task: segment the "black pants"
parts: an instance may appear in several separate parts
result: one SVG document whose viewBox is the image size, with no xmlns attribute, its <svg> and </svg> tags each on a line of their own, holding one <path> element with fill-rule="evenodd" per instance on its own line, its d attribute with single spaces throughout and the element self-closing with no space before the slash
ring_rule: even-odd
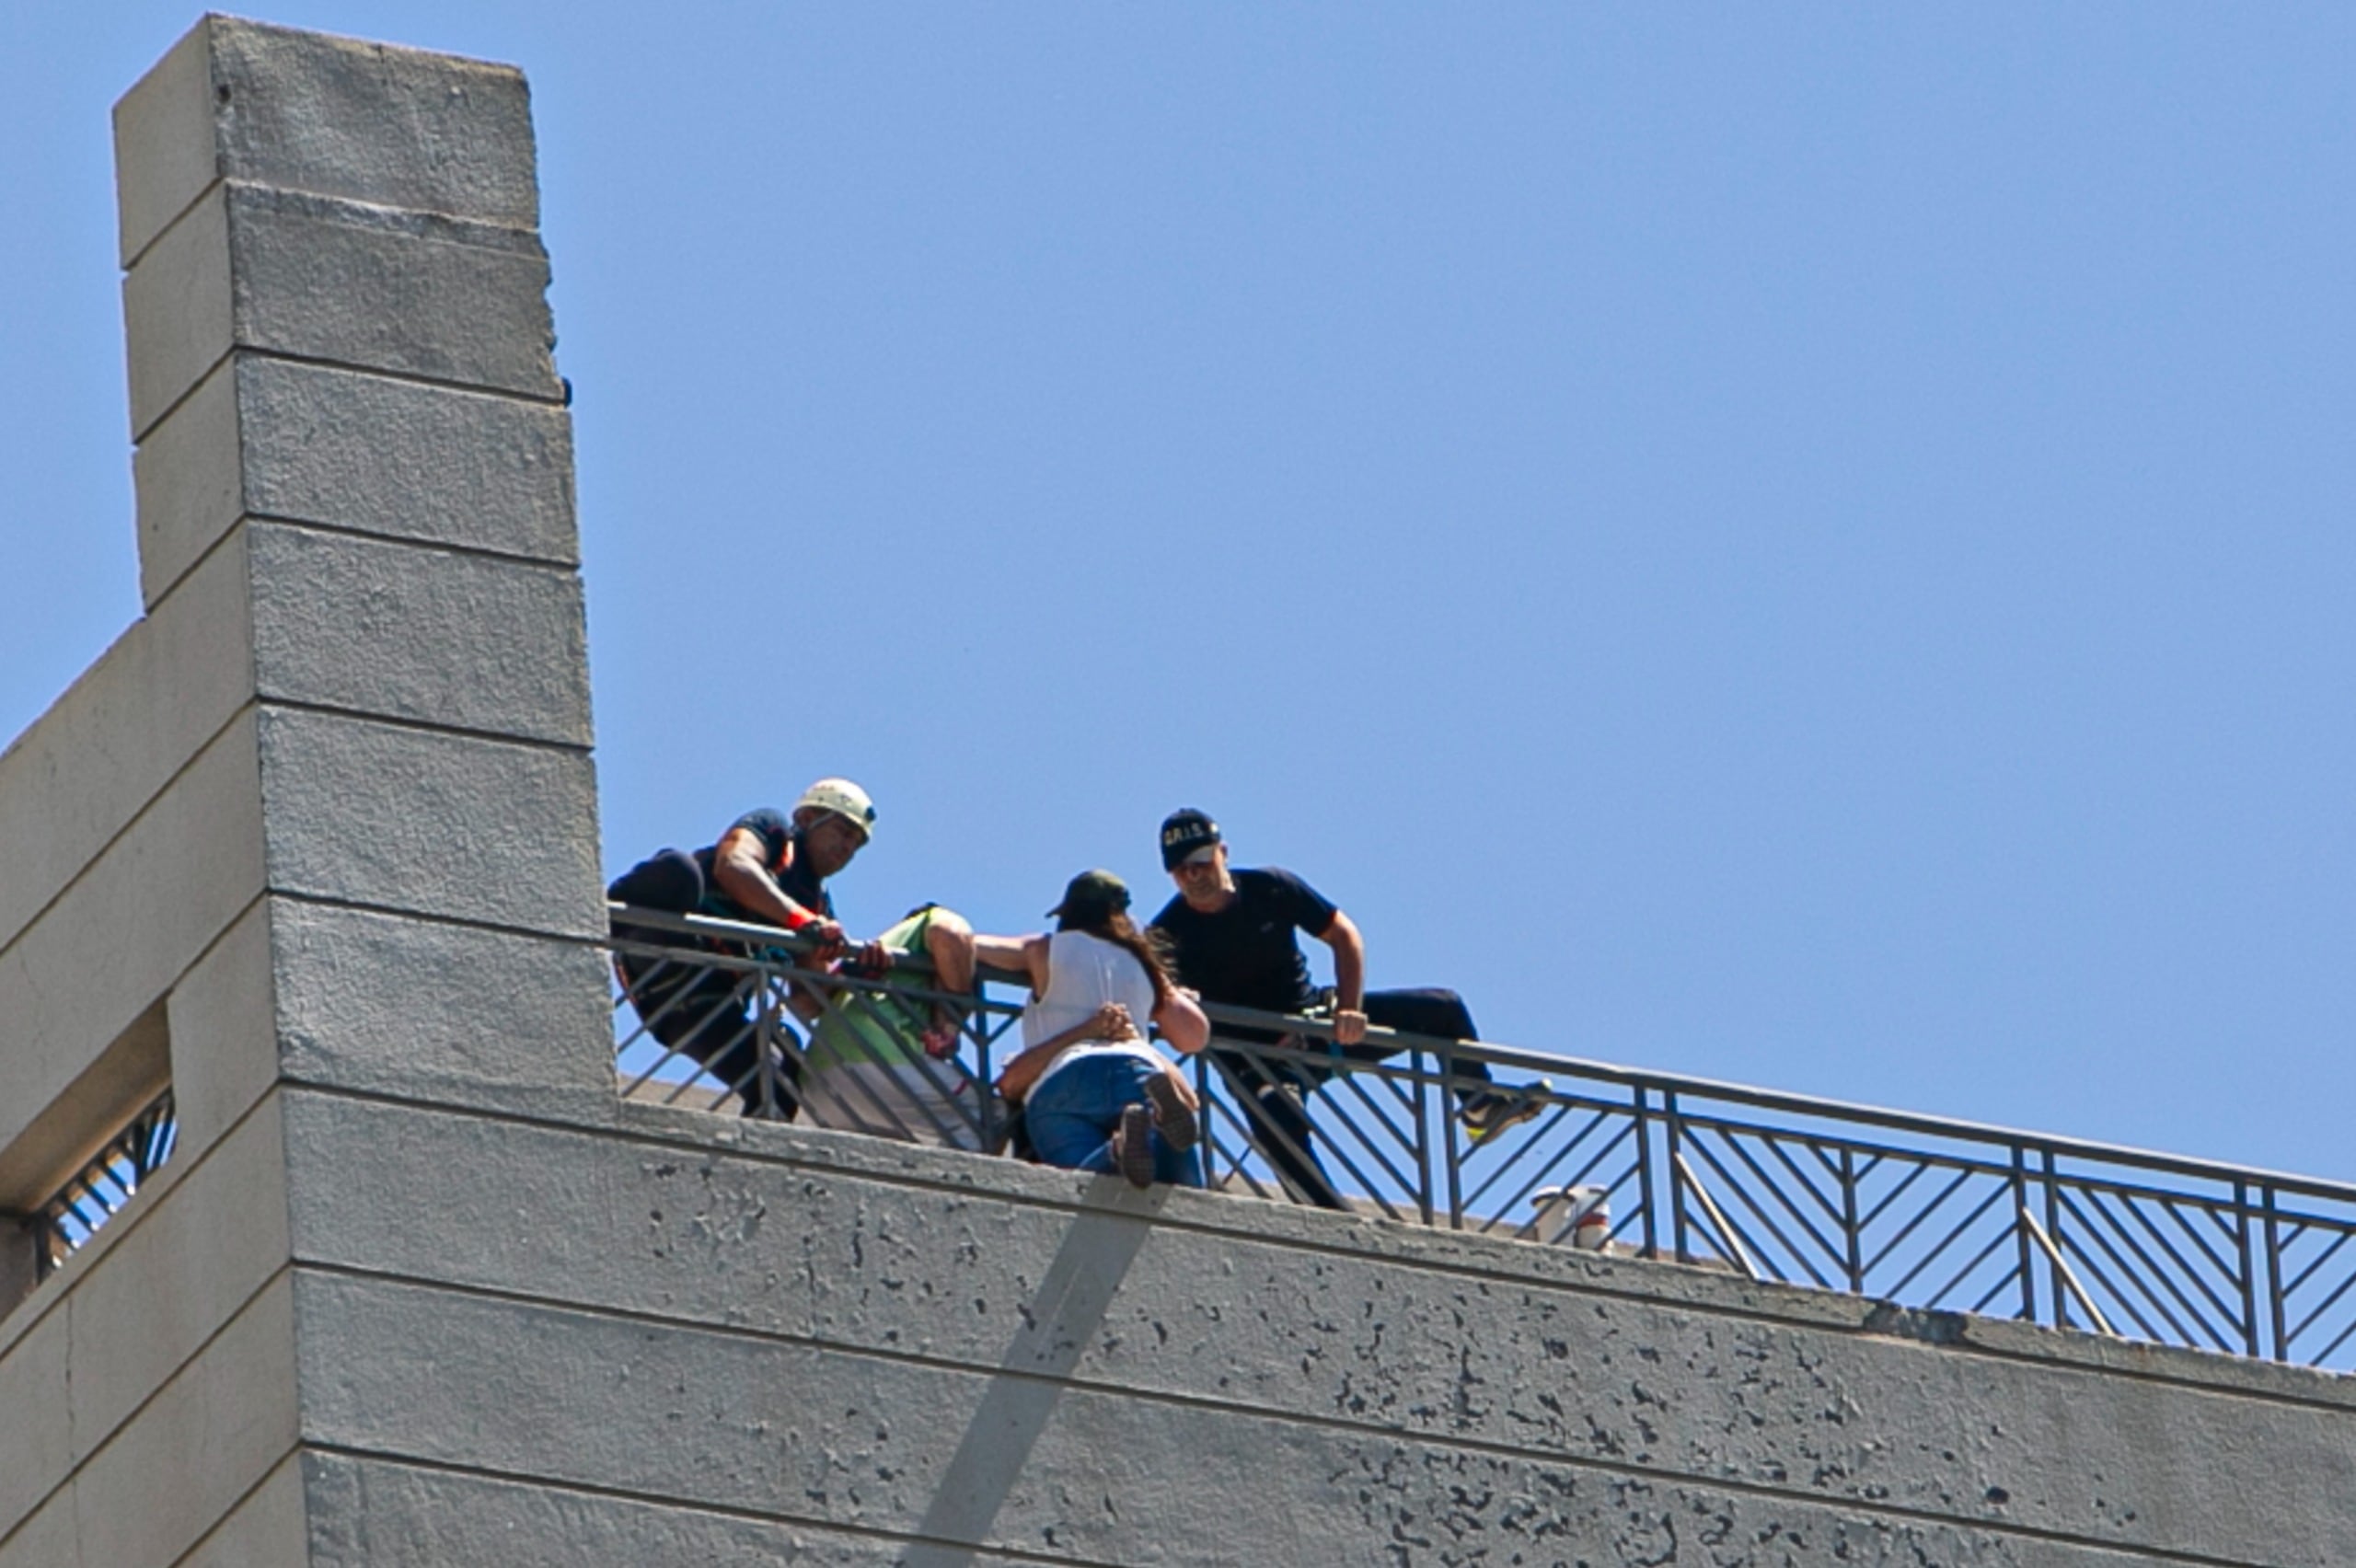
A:
<svg viewBox="0 0 2356 1568">
<path fill-rule="evenodd" d="M 1234 1091 L 1257 1147 L 1286 1182 L 1309 1203 L 1327 1209 L 1349 1209 L 1317 1159 L 1305 1096 L 1340 1069 L 1311 1062 L 1275 1062 L 1212 1045 L 1209 1055 Z M 1478 1038 L 1467 1006 L 1457 993 L 1441 987 L 1368 992 L 1362 1006 L 1370 1024 L 1440 1039 L 1470 1041 Z M 1334 1056 L 1356 1062 L 1381 1062 L 1406 1047 L 1366 1040 L 1345 1047 L 1313 1038 L 1302 1042 L 1311 1050 L 1322 1046 Z M 1456 1064 L 1457 1077 L 1486 1083 L 1491 1076 L 1486 1063 L 1466 1059 Z M 1237 1030 L 1237 1036 L 1272 1044 L 1278 1037 Z"/>
<path fill-rule="evenodd" d="M 745 1116 L 764 1114 L 761 1070 L 764 1055 L 753 1005 L 758 998 L 745 971 L 701 967 L 711 952 L 674 932 L 620 925 L 613 934 L 623 940 L 678 947 L 675 956 L 622 955 L 618 964 L 626 993 L 653 1037 L 660 1043 L 699 1063 L 710 1076 L 739 1095 Z M 675 848 L 664 850 L 618 879 L 607 891 L 616 901 L 672 913 L 690 913 L 700 905 L 706 889 L 702 869 L 693 856 Z M 775 1114 L 792 1120 L 798 1110 L 799 1060 L 791 1051 L 768 1051 L 776 1087 Z"/>
</svg>

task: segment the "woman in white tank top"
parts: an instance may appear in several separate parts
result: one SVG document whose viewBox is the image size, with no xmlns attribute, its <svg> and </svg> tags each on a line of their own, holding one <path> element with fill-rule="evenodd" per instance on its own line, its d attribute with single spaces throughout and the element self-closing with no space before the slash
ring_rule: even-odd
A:
<svg viewBox="0 0 2356 1568">
<path fill-rule="evenodd" d="M 1030 974 L 1034 997 L 1022 1016 L 1024 1048 L 999 1080 L 1002 1095 L 1023 1105 L 1026 1131 L 1045 1163 L 1123 1176 L 1140 1187 L 1157 1181 L 1200 1187 L 1204 1182 L 1194 1148 L 1198 1134 L 1196 1098 L 1183 1075 L 1143 1037 L 1149 1020 L 1182 1055 L 1199 1050 L 1208 1036 L 1208 1023 L 1195 999 L 1172 983 L 1157 949 L 1128 917 L 1128 890 L 1109 871 L 1090 871 L 1073 879 L 1056 909 L 1057 931 L 1025 938 L 975 937 L 977 961 Z"/>
</svg>

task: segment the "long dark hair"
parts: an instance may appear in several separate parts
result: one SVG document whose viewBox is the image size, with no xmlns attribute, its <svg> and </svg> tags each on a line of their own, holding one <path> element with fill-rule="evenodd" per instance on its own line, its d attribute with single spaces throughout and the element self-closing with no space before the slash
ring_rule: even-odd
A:
<svg viewBox="0 0 2356 1568">
<path fill-rule="evenodd" d="M 1152 987 L 1157 1008 L 1169 1000 L 1173 988 L 1162 932 L 1139 930 L 1125 910 L 1100 904 L 1058 917 L 1057 930 L 1079 930 L 1116 945 L 1135 957 L 1144 966 Z"/>
</svg>

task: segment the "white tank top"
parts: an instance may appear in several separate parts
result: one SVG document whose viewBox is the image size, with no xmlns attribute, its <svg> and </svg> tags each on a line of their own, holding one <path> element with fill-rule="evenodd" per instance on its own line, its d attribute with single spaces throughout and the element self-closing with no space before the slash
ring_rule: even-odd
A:
<svg viewBox="0 0 2356 1568">
<path fill-rule="evenodd" d="M 1048 959 L 1048 986 L 1045 994 L 1027 1004 L 1022 1019 L 1024 1045 L 1038 1043 L 1087 1020 L 1105 1003 L 1126 1003 L 1141 1038 L 1116 1043 L 1080 1040 L 1059 1052 L 1038 1082 L 1082 1055 L 1111 1051 L 1132 1055 L 1158 1063 L 1162 1059 L 1143 1039 L 1155 1007 L 1154 989 L 1144 965 L 1125 948 L 1087 932 L 1068 929 L 1051 934 Z"/>
</svg>

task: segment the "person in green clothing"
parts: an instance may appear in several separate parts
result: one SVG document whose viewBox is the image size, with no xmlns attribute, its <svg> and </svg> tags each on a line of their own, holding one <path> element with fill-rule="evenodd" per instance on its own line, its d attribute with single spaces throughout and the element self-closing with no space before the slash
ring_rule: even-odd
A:
<svg viewBox="0 0 2356 1568">
<path fill-rule="evenodd" d="M 995 1136 L 990 1094 L 956 1060 L 968 1008 L 955 1000 L 974 991 L 975 941 L 971 925 L 951 909 L 926 904 L 884 931 L 867 950 L 899 970 L 930 963 L 932 974 L 901 974 L 894 989 L 853 986 L 798 986 L 793 1006 L 812 1030 L 801 1064 L 801 1098 L 805 1119 L 813 1124 L 950 1147 L 982 1149 Z M 932 992 L 931 997 L 907 995 L 908 987 Z"/>
</svg>

